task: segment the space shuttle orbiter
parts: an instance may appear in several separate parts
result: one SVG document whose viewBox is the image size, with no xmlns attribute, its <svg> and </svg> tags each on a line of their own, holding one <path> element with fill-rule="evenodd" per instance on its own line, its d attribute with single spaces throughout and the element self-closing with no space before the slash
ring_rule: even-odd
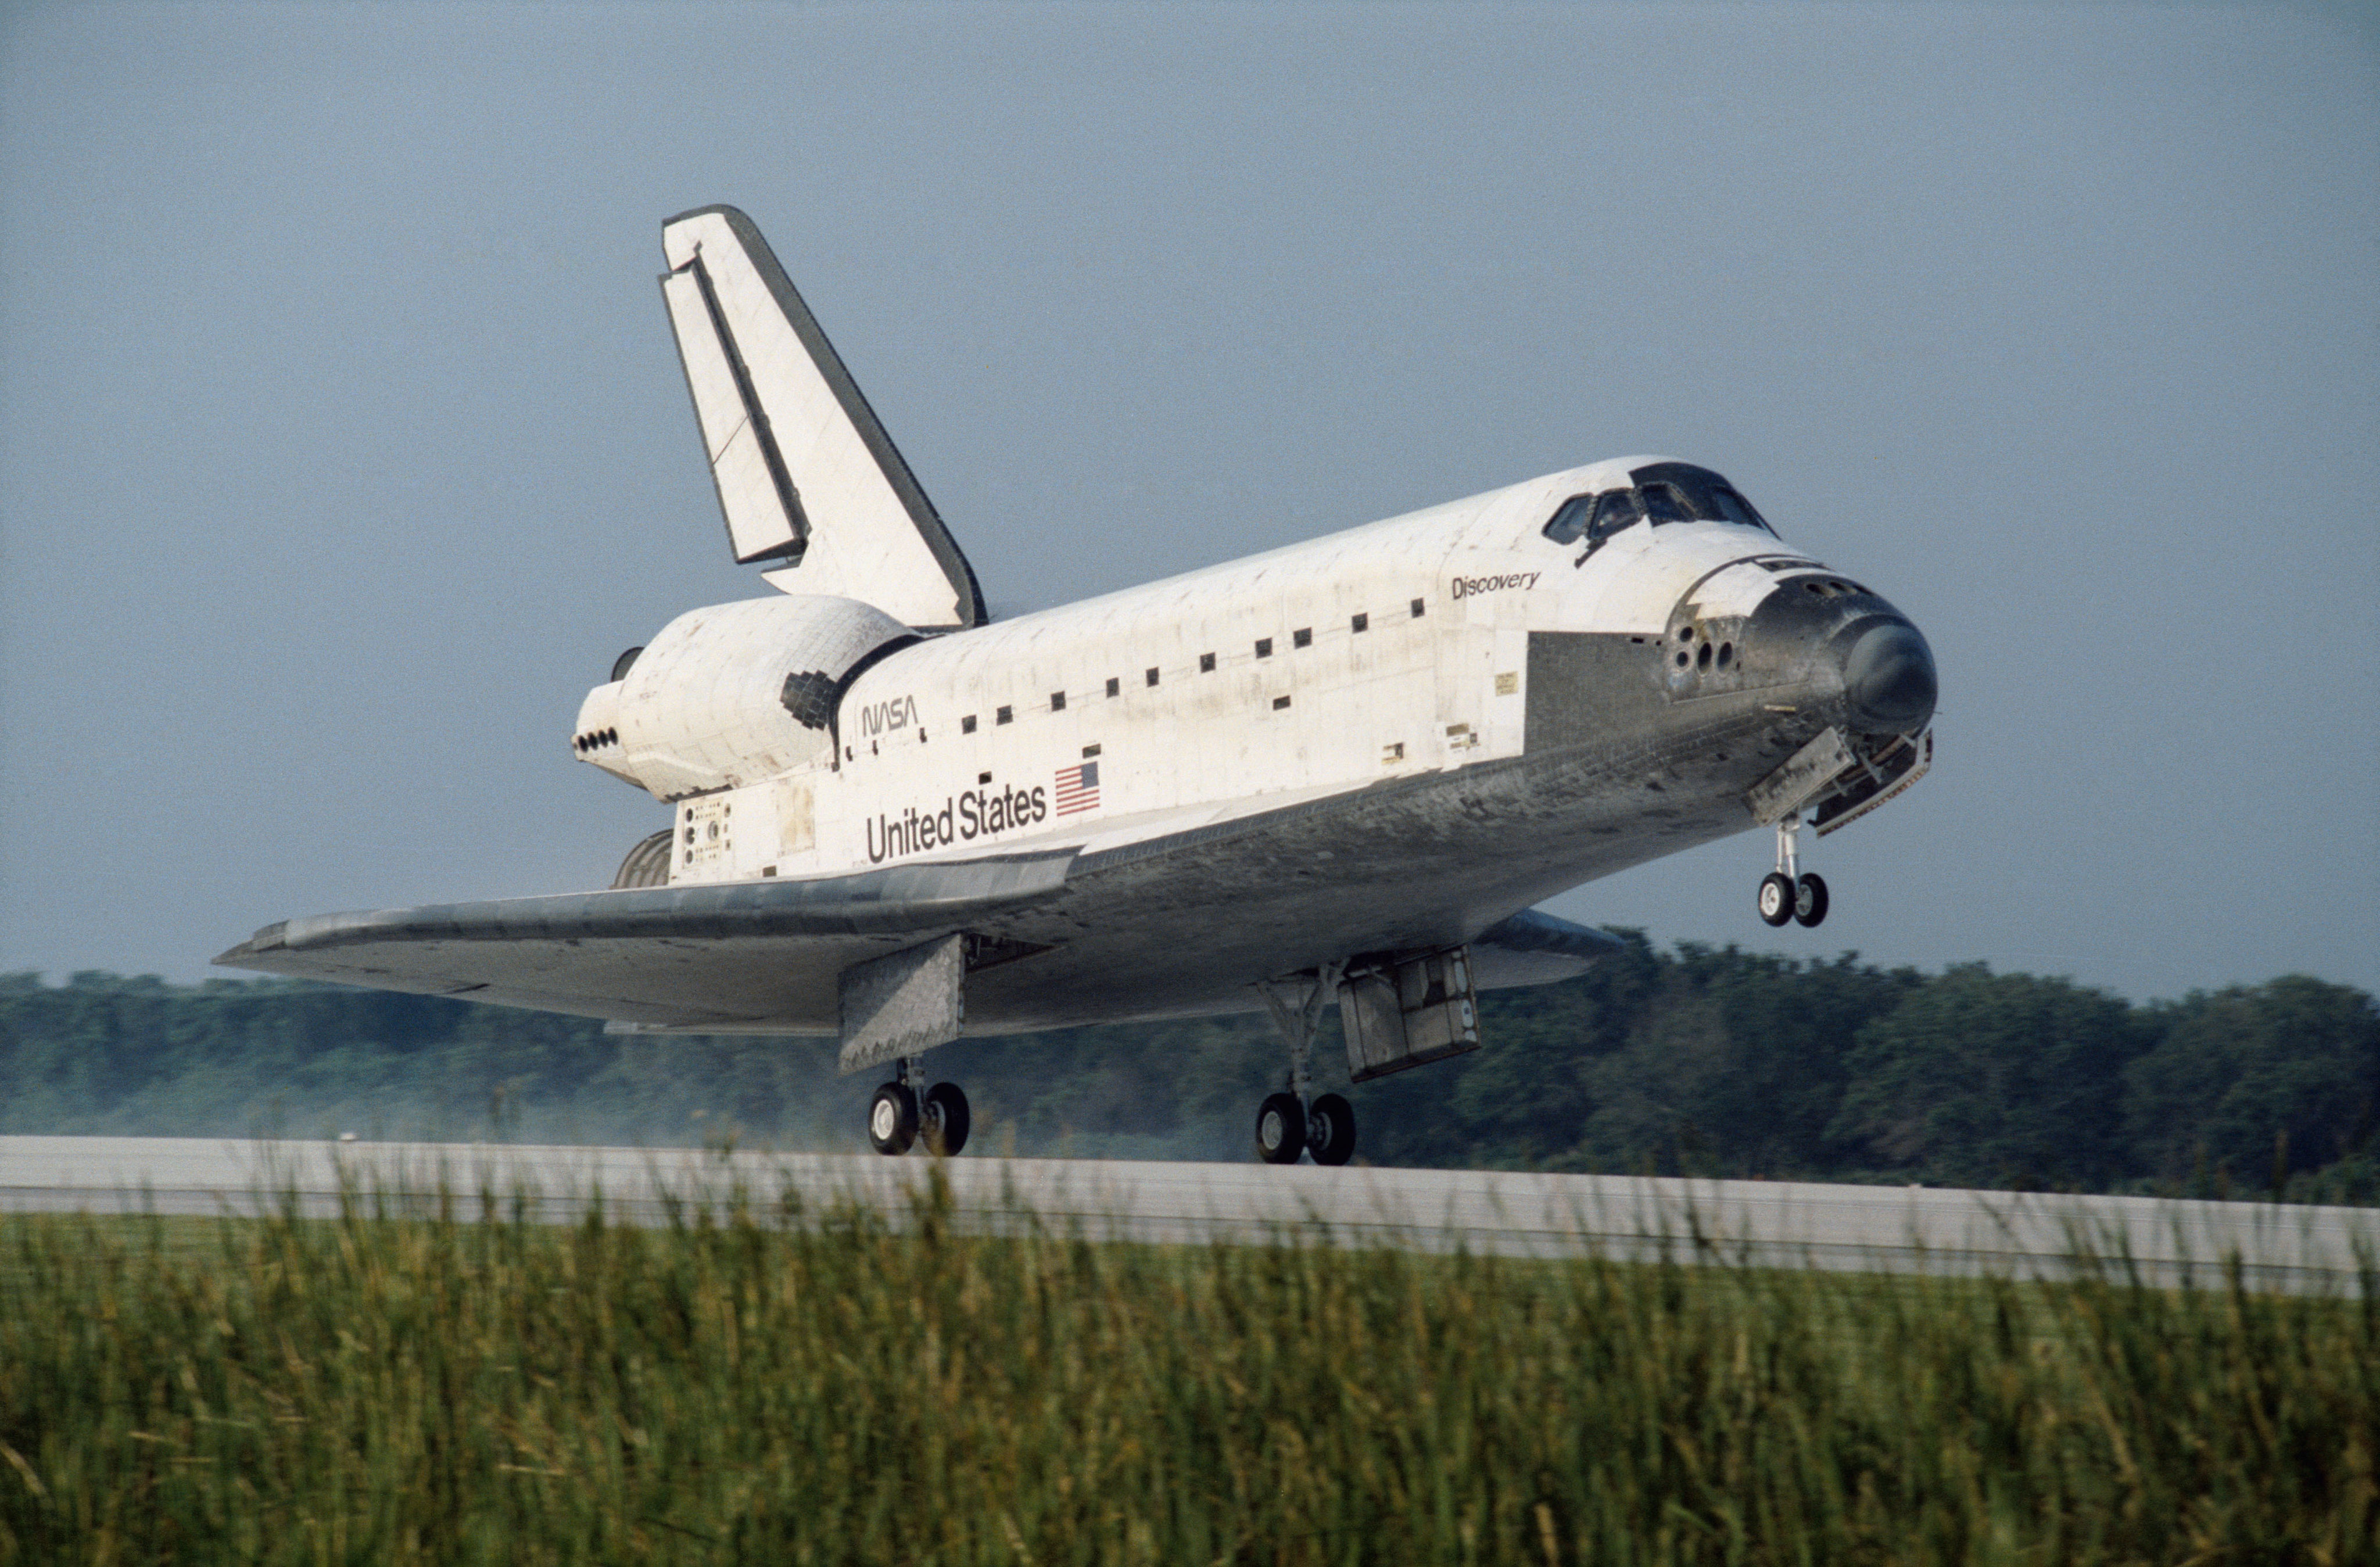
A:
<svg viewBox="0 0 2380 1567">
<path fill-rule="evenodd" d="M 1289 1072 L 1256 1121 L 1260 1157 L 1344 1163 L 1355 1143 L 1347 1097 L 1313 1091 L 1309 1051 L 1324 1011 L 1338 1005 L 1354 1083 L 1477 1048 L 1476 992 L 1572 976 L 1612 942 L 1531 906 L 1594 878 L 1757 826 L 1775 828 L 1779 855 L 1758 901 L 1770 924 L 1823 919 L 1828 890 L 1799 866 L 1799 828 L 1831 832 L 1906 790 L 1928 767 L 1937 674 L 1925 638 L 1878 593 L 1787 546 L 1739 490 L 1708 468 L 1655 456 L 1609 459 L 1087 601 L 990 624 L 971 567 L 755 227 L 732 207 L 704 207 L 665 224 L 662 289 L 735 555 L 780 593 L 688 612 L 624 656 L 581 703 L 574 755 L 649 792 L 673 812 L 601 891 L 298 918 L 268 927 L 216 960 L 237 967 L 603 1017 L 634 1031 L 837 1035 L 845 1071 L 891 1068 L 871 1106 L 870 1139 L 881 1151 L 964 1146 L 968 1107 L 956 1085 L 927 1083 L 926 1054 L 951 1039 L 1111 1020 L 1268 1010 L 1282 1029 Z"/>
</svg>

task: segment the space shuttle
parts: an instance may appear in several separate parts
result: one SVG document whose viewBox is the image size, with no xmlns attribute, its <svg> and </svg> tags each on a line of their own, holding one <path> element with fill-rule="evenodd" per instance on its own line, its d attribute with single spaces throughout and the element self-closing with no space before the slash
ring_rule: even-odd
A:
<svg viewBox="0 0 2380 1567">
<path fill-rule="evenodd" d="M 1801 835 L 1837 832 L 1906 791 L 1930 765 L 1937 670 L 1925 637 L 1876 590 L 1790 546 L 1741 491 L 1710 468 L 1658 455 L 1611 458 L 1088 601 L 993 621 L 969 563 L 757 228 L 735 208 L 713 205 L 667 221 L 661 287 L 733 554 L 773 591 L 685 613 L 623 654 L 579 705 L 570 754 L 650 795 L 672 813 L 599 891 L 289 918 L 214 960 L 237 968 L 598 1017 L 626 1033 L 834 1036 L 843 1072 L 884 1072 L 867 1125 L 878 1151 L 959 1153 L 970 1127 L 964 1089 L 930 1077 L 930 1051 L 954 1039 L 1125 1020 L 1265 1012 L 1281 1036 L 1282 1087 L 1256 1108 L 1255 1153 L 1269 1162 L 1346 1163 L 1357 1139 L 1348 1097 L 1314 1091 L 1313 1044 L 1333 1006 L 1356 1084 L 1478 1049 L 1478 993 L 1574 977 L 1617 943 L 1533 906 L 1586 881 L 1719 838 L 1768 828 L 1777 849 L 1755 902 L 1769 925 L 1823 920 L 1828 889 L 1801 864 Z"/>
</svg>

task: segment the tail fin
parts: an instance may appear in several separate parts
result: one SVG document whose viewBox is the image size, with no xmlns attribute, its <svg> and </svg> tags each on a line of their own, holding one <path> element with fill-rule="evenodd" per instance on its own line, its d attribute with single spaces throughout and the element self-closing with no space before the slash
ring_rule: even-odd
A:
<svg viewBox="0 0 2380 1567">
<path fill-rule="evenodd" d="M 766 579 L 784 591 L 857 598 L 919 629 L 961 629 L 988 620 L 973 571 L 755 225 L 733 206 L 712 206 L 680 214 L 662 226 L 669 271 L 661 281 L 736 562 L 770 565 Z"/>
</svg>

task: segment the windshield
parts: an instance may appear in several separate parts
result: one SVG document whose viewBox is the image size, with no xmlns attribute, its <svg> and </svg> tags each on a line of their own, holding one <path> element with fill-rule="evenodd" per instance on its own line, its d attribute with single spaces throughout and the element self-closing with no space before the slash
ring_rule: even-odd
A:
<svg viewBox="0 0 2380 1567">
<path fill-rule="evenodd" d="M 1720 521 L 1775 532 L 1756 510 L 1724 477 L 1714 471 L 1684 463 L 1658 463 L 1632 470 L 1631 477 L 1645 494 L 1647 508 L 1656 522 L 1691 520 Z M 1669 496 L 1666 508 L 1674 508 L 1676 515 L 1664 515 L 1664 510 L 1656 509 L 1655 494 Z"/>
<path fill-rule="evenodd" d="M 1645 515 L 1645 505 L 1634 490 L 1621 490 L 1606 492 L 1597 499 L 1588 531 L 1590 543 L 1598 545 L 1615 534 L 1641 520 Z"/>
<path fill-rule="evenodd" d="M 1643 519 L 1656 526 L 1686 521 L 1715 521 L 1775 532 L 1747 499 L 1714 471 L 1682 463 L 1658 463 L 1630 472 L 1635 487 L 1572 497 L 1560 507 L 1543 530 L 1546 537 L 1564 546 L 1585 538 L 1589 554 L 1612 536 Z"/>
</svg>

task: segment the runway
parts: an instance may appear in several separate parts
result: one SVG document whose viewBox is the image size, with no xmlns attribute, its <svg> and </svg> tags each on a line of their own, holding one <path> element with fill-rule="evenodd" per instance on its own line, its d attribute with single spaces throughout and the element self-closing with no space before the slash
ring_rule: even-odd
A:
<svg viewBox="0 0 2380 1567">
<path fill-rule="evenodd" d="M 1298 1240 L 1546 1257 L 1585 1256 L 1846 1270 L 2064 1277 L 2103 1257 L 2147 1283 L 2216 1283 L 2235 1257 L 2242 1280 L 2256 1289 L 2357 1294 L 2380 1278 L 2380 1209 L 1790 1183 L 1220 1163 L 1087 1161 L 964 1157 L 941 1164 L 965 1224 L 1013 1228 L 1033 1221 L 1108 1239 L 1172 1243 Z M 924 1190 L 932 1165 L 921 1158 L 498 1145 L 444 1145 L 0 1136 L 0 1209 L 179 1215 L 254 1214 L 293 1200 L 305 1214 L 335 1215 L 343 1193 L 457 1193 L 475 1214 L 482 1191 L 542 1221 L 576 1221 L 597 1203 L 616 1221 L 663 1225 L 692 1204 L 724 1205 L 739 1192 L 769 1216 L 853 1203 L 900 1221 Z"/>
</svg>

